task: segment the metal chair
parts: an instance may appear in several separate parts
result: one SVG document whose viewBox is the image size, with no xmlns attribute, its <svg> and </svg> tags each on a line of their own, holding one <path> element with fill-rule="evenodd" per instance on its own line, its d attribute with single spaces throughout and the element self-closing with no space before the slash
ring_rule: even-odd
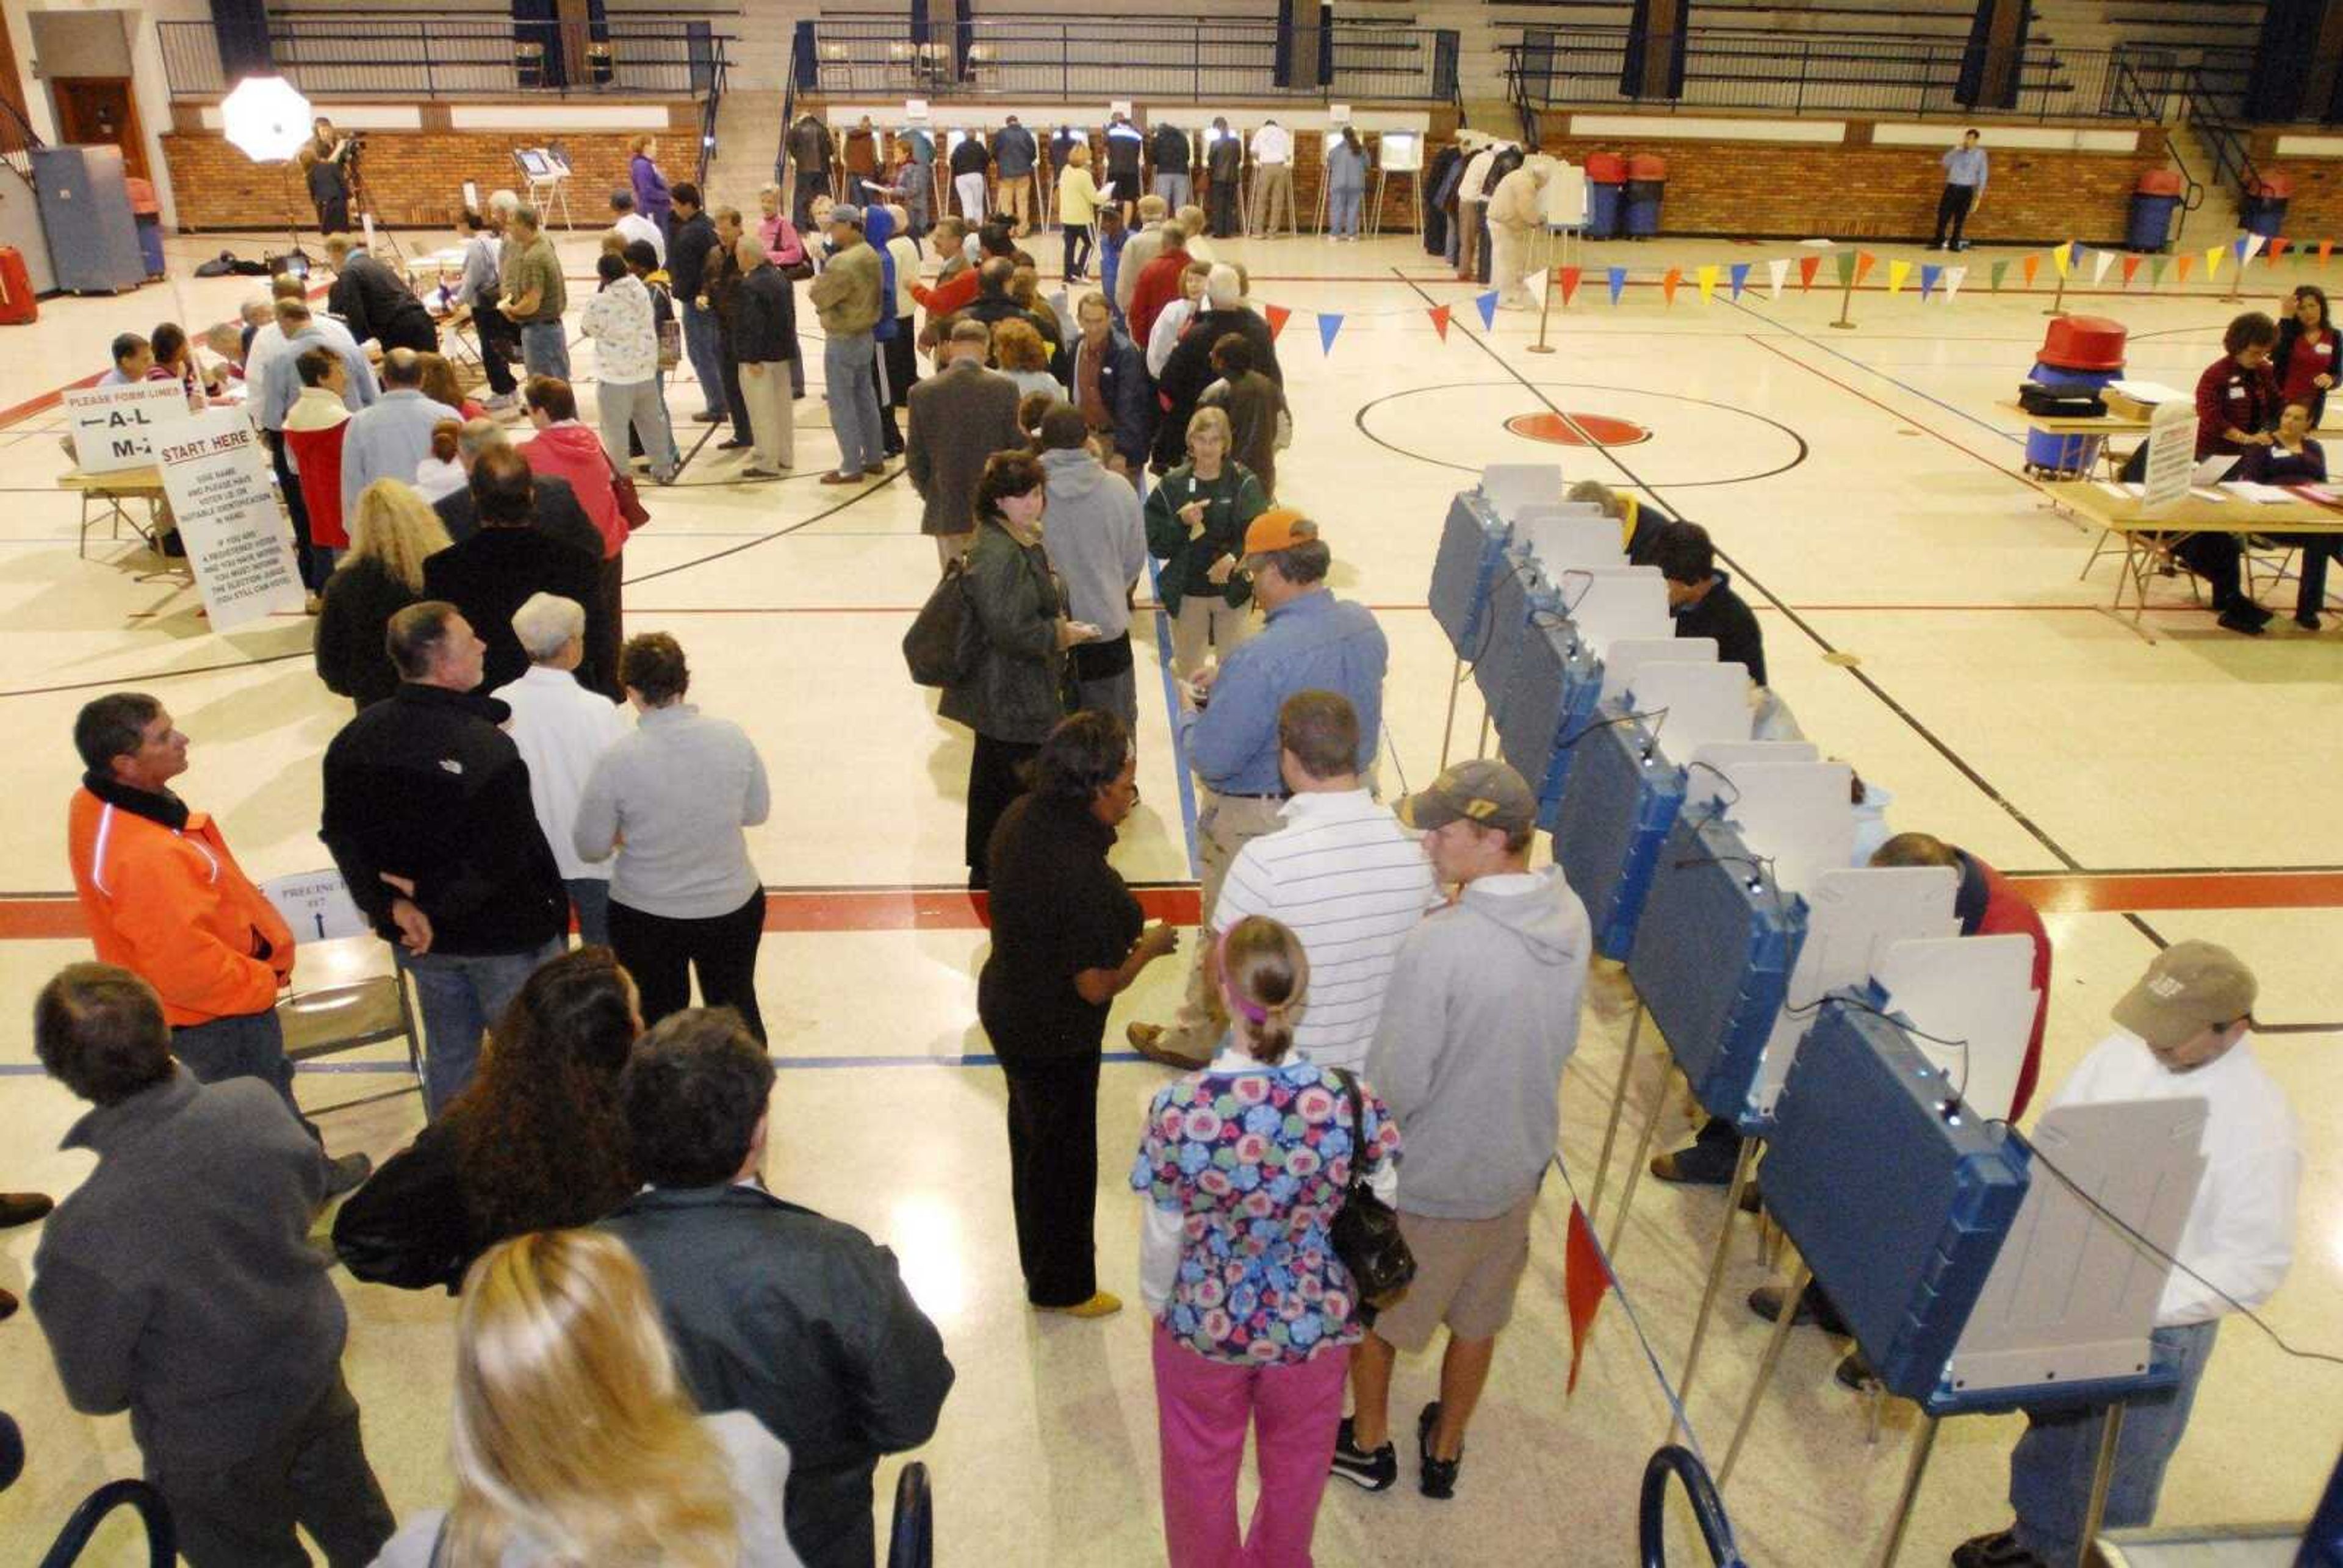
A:
<svg viewBox="0 0 2343 1568">
<path fill-rule="evenodd" d="M 886 1568 L 931 1568 L 933 1558 L 932 1532 L 932 1502 L 927 1468 L 922 1462 L 911 1462 L 901 1471 L 897 1487 Z"/>
<path fill-rule="evenodd" d="M 422 1065 L 419 1030 L 403 971 L 395 967 L 388 974 L 288 992 L 277 1005 L 288 1060 L 297 1062 L 395 1040 L 406 1041 L 409 1067 L 420 1083 Z M 311 952 L 347 941 L 377 941 L 369 923 L 356 907 L 338 871 L 330 869 L 271 879 L 259 887 Z"/>
<path fill-rule="evenodd" d="M 41 1560 L 39 1568 L 65 1568 L 78 1560 L 101 1521 L 117 1506 L 130 1505 L 139 1514 L 147 1534 L 149 1568 L 171 1568 L 177 1561 L 176 1530 L 167 1503 L 159 1492 L 144 1481 L 122 1478 L 99 1487 L 74 1513 L 46 1554 Z"/>
</svg>

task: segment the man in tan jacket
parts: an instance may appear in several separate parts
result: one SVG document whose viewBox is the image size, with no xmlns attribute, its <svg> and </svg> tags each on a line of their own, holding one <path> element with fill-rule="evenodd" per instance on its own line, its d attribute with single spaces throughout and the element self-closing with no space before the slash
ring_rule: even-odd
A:
<svg viewBox="0 0 2343 1568">
<path fill-rule="evenodd" d="M 1544 225 L 1544 193 L 1553 176 L 1553 161 L 1543 156 L 1533 156 L 1498 181 L 1484 210 L 1493 242 L 1492 281 L 1499 292 L 1499 307 L 1505 309 L 1534 309 L 1538 300 L 1524 285 L 1534 236 Z"/>
<path fill-rule="evenodd" d="M 824 364 L 831 420 L 841 451 L 836 470 L 822 477 L 823 485 L 845 485 L 886 473 L 880 420 L 872 373 L 876 347 L 872 334 L 881 316 L 882 271 L 879 256 L 864 239 L 864 217 L 860 208 L 842 204 L 830 208 L 828 234 L 833 252 L 809 287 L 809 297 L 826 337 Z"/>
</svg>

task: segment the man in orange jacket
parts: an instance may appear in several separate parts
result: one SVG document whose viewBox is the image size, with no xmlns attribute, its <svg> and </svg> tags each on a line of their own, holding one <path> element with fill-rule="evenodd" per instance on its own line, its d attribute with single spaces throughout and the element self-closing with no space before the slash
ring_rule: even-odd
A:
<svg viewBox="0 0 2343 1568">
<path fill-rule="evenodd" d="M 167 786 L 186 769 L 188 741 L 156 699 L 141 693 L 113 693 L 85 705 L 75 724 L 75 742 L 87 770 L 69 806 L 69 854 L 75 887 L 99 960 L 136 972 L 159 993 L 173 1036 L 172 1050 L 200 1082 L 252 1075 L 273 1085 L 299 1117 L 275 1000 L 293 970 L 296 942 L 286 921 L 236 865 L 214 819 L 191 809 Z M 367 1156 L 357 1152 L 331 1161 L 329 1194 L 354 1189 L 371 1169 Z"/>
</svg>

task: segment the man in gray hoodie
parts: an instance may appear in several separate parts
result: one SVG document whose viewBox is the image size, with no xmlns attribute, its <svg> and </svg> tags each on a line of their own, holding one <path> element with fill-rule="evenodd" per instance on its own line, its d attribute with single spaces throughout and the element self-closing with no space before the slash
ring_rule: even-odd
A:
<svg viewBox="0 0 2343 1568">
<path fill-rule="evenodd" d="M 1134 737 L 1137 731 L 1137 699 L 1131 636 L 1131 596 L 1149 560 L 1141 503 L 1128 481 L 1106 469 L 1091 450 L 1089 425 L 1081 409 L 1061 401 L 1045 411 L 1040 424 L 1041 460 L 1047 477 L 1048 511 L 1044 546 L 1051 566 L 1064 583 L 1071 617 L 1099 628 L 1101 636 L 1071 649 L 1081 709 L 1115 712 Z"/>
<path fill-rule="evenodd" d="M 1559 1132 L 1559 1082 L 1576 1042 L 1592 940 L 1586 914 L 1556 865 L 1529 870 L 1538 805 L 1520 774 L 1495 759 L 1473 759 L 1452 768 L 1399 808 L 1402 822 L 1421 831 L 1438 881 L 1460 887 L 1455 901 L 1424 918 L 1400 947 L 1365 1076 L 1397 1117 L 1406 1152 L 1395 1206 L 1420 1271 L 1405 1296 L 1381 1314 L 1352 1358 L 1355 1415 L 1342 1422 L 1332 1470 L 1371 1492 L 1394 1484 L 1398 1464 L 1388 1430 L 1389 1392 L 1395 1353 L 1425 1350 L 1440 1326 L 1449 1330 L 1438 1399 L 1423 1407 L 1417 1423 L 1421 1492 L 1434 1499 L 1453 1496 L 1466 1431 L 1527 1261 L 1531 1214 Z"/>
</svg>

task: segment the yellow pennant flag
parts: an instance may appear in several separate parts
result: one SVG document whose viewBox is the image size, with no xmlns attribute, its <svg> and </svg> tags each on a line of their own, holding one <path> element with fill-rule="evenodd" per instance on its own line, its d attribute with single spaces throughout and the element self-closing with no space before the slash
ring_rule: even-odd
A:
<svg viewBox="0 0 2343 1568">
<path fill-rule="evenodd" d="M 1887 291 L 1891 296 L 1898 293 L 1911 273 L 1912 263 L 1902 260 L 1891 260 L 1888 266 L 1887 282 Z"/>
<path fill-rule="evenodd" d="M 2206 275 L 2208 280 L 2217 276 L 2221 258 L 2229 252 L 2229 246 L 2226 245 L 2217 245 L 2207 248 L 2205 256 L 2207 265 Z"/>
<path fill-rule="evenodd" d="M 2072 242 L 2066 242 L 2054 247 L 2052 258 L 2057 276 L 2063 280 L 2069 274 Z"/>
<path fill-rule="evenodd" d="M 1700 266 L 1695 272 L 1700 294 L 1703 303 L 1711 303 L 1719 275 L 1719 266 L 1713 264 Z"/>
</svg>

